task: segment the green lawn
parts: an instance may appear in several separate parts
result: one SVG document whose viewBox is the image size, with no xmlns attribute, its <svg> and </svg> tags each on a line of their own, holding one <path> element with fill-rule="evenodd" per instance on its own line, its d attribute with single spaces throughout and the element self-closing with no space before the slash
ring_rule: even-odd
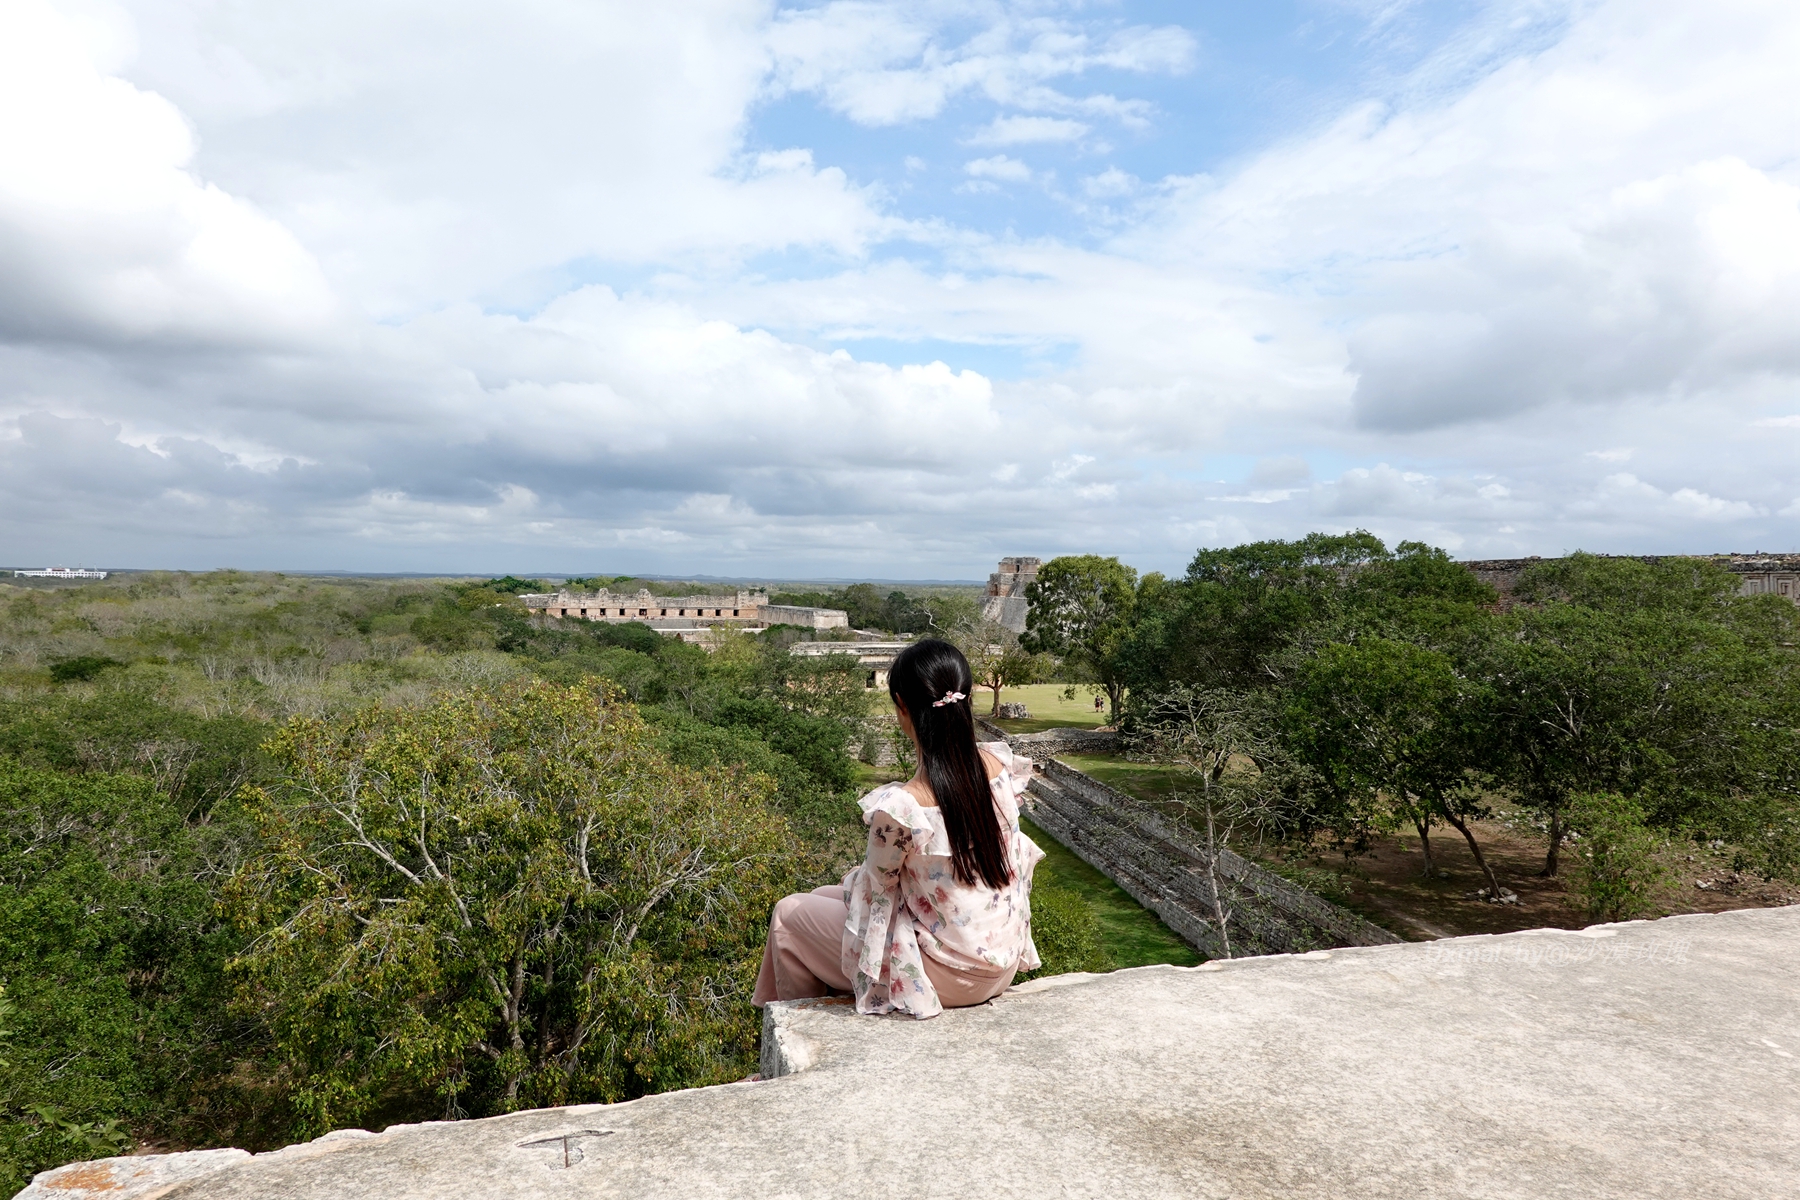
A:
<svg viewBox="0 0 1800 1200">
<path fill-rule="evenodd" d="M 1037 684 L 1005 688 L 999 697 L 1003 703 L 1023 702 L 1027 705 L 1032 717 L 1025 720 L 997 720 L 989 715 L 992 702 L 992 691 L 978 690 L 973 701 L 975 712 L 1010 733 L 1032 733 L 1054 728 L 1095 728 L 1105 724 L 1105 711 L 1097 715 L 1093 708 L 1093 697 L 1085 687 L 1078 687 L 1074 700 L 1063 699 L 1064 684 Z"/>
<path fill-rule="evenodd" d="M 1120 757 L 1085 755 L 1064 755 L 1059 757 L 1069 765 L 1120 791 L 1152 804 L 1172 799 L 1174 793 L 1195 790 L 1194 780 L 1187 772 L 1161 764 L 1131 761 Z"/>
<path fill-rule="evenodd" d="M 1117 968 L 1162 964 L 1193 966 L 1203 959 L 1152 914 L 1106 877 L 1029 820 L 1022 820 L 1021 827 L 1045 852 L 1046 857 L 1038 866 L 1034 882 L 1053 884 L 1078 893 L 1087 901 L 1100 929 L 1100 940 Z"/>
</svg>

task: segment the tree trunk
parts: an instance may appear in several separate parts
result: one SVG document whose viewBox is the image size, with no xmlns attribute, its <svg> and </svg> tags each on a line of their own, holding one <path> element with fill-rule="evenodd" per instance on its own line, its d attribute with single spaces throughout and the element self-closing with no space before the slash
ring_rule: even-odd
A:
<svg viewBox="0 0 1800 1200">
<path fill-rule="evenodd" d="M 1415 818 L 1415 824 L 1421 844 L 1424 861 L 1423 874 L 1428 877 L 1434 877 L 1436 873 L 1429 838 L 1429 828 L 1426 821 Z"/>
<path fill-rule="evenodd" d="M 1542 875 L 1553 879 L 1558 873 L 1560 847 L 1565 836 L 1562 820 L 1561 806 L 1551 809 L 1549 821 L 1549 845 Z"/>
<path fill-rule="evenodd" d="M 1498 902 L 1502 893 L 1497 878 L 1481 850 L 1477 841 L 1467 824 L 1456 816 L 1447 805 L 1439 805 L 1442 811 L 1448 821 L 1464 836 L 1478 865 L 1488 880 L 1491 900 Z"/>
<path fill-rule="evenodd" d="M 1209 788 L 1205 800 L 1207 827 L 1207 871 L 1214 915 L 1219 931 L 1221 945 L 1226 959 L 1231 959 L 1233 954 L 1229 937 L 1229 926 L 1230 914 L 1224 907 L 1217 877 L 1217 848 L 1215 838 L 1215 819 Z"/>
<path fill-rule="evenodd" d="M 1000 705 L 1001 685 L 995 684 L 990 685 L 992 693 L 992 703 L 989 716 L 998 717 L 998 710 Z"/>
</svg>

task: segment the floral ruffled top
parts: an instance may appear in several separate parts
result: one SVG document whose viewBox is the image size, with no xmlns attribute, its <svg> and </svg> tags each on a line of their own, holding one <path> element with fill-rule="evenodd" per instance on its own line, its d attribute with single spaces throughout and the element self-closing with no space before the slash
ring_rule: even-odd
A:
<svg viewBox="0 0 1800 1200">
<path fill-rule="evenodd" d="M 883 785 L 859 800 L 869 832 L 866 860 L 843 878 L 848 913 L 843 943 L 846 972 L 852 976 L 857 1012 L 873 1014 L 901 1011 L 926 1019 L 943 1011 L 936 989 L 924 971 L 921 955 L 927 954 L 946 966 L 986 973 L 1014 968 L 1031 971 L 1041 965 L 1031 937 L 1029 895 L 1033 871 L 1045 853 L 1020 830 L 1018 800 L 1031 776 L 1032 760 L 1014 756 L 1003 742 L 981 747 L 1003 765 L 991 785 L 1013 879 L 1002 889 L 959 883 L 952 870 L 951 848 L 939 809 L 922 805 L 900 784 Z"/>
</svg>

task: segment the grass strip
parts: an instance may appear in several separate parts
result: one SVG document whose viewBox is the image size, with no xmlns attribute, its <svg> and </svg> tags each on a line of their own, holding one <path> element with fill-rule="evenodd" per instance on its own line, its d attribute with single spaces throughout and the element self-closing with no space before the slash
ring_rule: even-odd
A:
<svg viewBox="0 0 1800 1200">
<path fill-rule="evenodd" d="M 1117 968 L 1162 964 L 1193 966 L 1204 960 L 1156 917 L 1105 876 L 1029 820 L 1021 820 L 1022 829 L 1044 850 L 1046 858 L 1039 864 L 1034 882 L 1048 883 L 1078 893 L 1089 904 L 1099 926 L 1101 942 Z"/>
</svg>

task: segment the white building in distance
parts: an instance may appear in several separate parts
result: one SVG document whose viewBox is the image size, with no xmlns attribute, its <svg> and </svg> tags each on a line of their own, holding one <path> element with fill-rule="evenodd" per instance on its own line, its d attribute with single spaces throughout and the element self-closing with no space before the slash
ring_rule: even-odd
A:
<svg viewBox="0 0 1800 1200">
<path fill-rule="evenodd" d="M 19 569 L 13 571 L 14 577 L 63 579 L 86 579 L 103 580 L 109 573 L 103 570 L 93 570 L 80 568 L 48 567 L 41 569 Z"/>
</svg>

